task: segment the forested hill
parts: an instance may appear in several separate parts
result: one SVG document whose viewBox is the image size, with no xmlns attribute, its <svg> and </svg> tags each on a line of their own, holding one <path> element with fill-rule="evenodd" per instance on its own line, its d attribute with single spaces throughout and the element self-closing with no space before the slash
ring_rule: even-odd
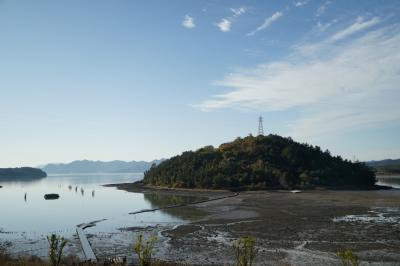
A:
<svg viewBox="0 0 400 266">
<path fill-rule="evenodd" d="M 286 138 L 276 135 L 239 138 L 232 142 L 223 144 L 217 148 L 207 146 L 196 151 L 189 151 L 165 161 L 145 172 L 143 182 L 147 184 L 172 187 L 197 188 L 212 188 L 216 189 L 225 188 L 267 189 L 272 188 L 299 188 L 319 186 L 324 187 L 336 187 L 369 188 L 375 185 L 375 173 L 363 163 L 345 160 L 338 156 L 332 156 L 329 151 L 323 151 L 317 146 L 313 146 L 296 142 L 290 138 Z"/>
<path fill-rule="evenodd" d="M 22 167 L 18 168 L 0 168 L 0 180 L 4 180 L 25 179 L 33 179 L 46 177 L 48 175 L 43 171 L 41 170 L 36 168 L 26 167 Z"/>
</svg>

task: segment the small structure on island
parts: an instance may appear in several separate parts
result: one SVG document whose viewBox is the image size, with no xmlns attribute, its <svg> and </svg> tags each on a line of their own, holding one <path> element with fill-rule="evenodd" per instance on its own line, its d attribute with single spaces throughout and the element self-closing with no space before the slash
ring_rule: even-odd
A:
<svg viewBox="0 0 400 266">
<path fill-rule="evenodd" d="M 261 115 L 260 114 L 258 121 L 259 121 L 258 126 L 258 132 L 257 136 L 261 136 L 259 135 L 263 136 L 264 134 L 263 123 L 263 119 Z"/>
</svg>

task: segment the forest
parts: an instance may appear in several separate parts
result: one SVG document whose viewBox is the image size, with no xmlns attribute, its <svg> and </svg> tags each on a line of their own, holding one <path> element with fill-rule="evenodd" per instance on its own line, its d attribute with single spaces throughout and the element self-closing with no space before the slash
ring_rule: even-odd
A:
<svg viewBox="0 0 400 266">
<path fill-rule="evenodd" d="M 18 179 L 29 179 L 42 178 L 47 176 L 47 174 L 43 171 L 39 169 L 30 167 L 21 167 L 19 168 L 0 168 L 0 180 L 9 179 L 9 180 Z"/>
<path fill-rule="evenodd" d="M 227 189 L 233 190 L 238 189 L 254 190 L 263 189 L 282 189 L 328 187 L 335 188 L 356 188 L 363 189 L 372 188 L 375 184 L 375 173 L 373 169 L 361 162 L 353 162 L 331 154 L 328 150 L 323 151 L 320 147 L 294 141 L 289 137 L 283 137 L 273 134 L 266 136 L 249 136 L 242 138 L 238 138 L 232 142 L 222 144 L 218 147 L 207 146 L 194 151 L 188 151 L 164 161 L 157 165 L 153 165 L 149 170 L 145 172 L 143 182 L 150 185 L 180 188 Z"/>
</svg>

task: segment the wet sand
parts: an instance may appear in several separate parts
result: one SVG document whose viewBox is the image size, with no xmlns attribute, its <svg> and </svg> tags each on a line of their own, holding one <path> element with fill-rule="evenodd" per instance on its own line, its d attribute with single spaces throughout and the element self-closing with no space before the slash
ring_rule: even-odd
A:
<svg viewBox="0 0 400 266">
<path fill-rule="evenodd" d="M 400 190 L 349 191 L 315 190 L 299 193 L 291 193 L 287 191 L 269 191 L 243 192 L 237 196 L 190 206 L 205 214 L 200 217 L 194 217 L 191 222 L 172 228 L 147 228 L 145 233 L 160 235 L 155 257 L 162 260 L 199 265 L 232 265 L 234 256 L 231 243 L 236 239 L 245 236 L 251 236 L 256 239 L 258 254 L 256 260 L 256 265 L 340 265 L 335 253 L 338 249 L 351 249 L 357 254 L 362 262 L 371 265 L 400 265 Z M 146 188 L 141 187 L 139 192 L 150 193 L 199 194 L 212 198 L 231 193 L 226 191 L 195 191 Z M 126 184 L 116 186 L 120 189 L 138 192 L 138 186 Z M 185 206 L 180 210 L 185 213 Z"/>
</svg>

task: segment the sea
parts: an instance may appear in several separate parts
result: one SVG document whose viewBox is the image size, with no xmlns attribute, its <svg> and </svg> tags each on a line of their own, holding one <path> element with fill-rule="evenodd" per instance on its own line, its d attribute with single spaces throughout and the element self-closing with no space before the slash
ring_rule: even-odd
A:
<svg viewBox="0 0 400 266">
<path fill-rule="evenodd" d="M 128 213 L 171 205 L 192 202 L 200 198 L 197 197 L 135 193 L 119 190 L 114 187 L 105 187 L 104 184 L 109 184 L 133 182 L 142 179 L 144 173 L 133 173 L 103 174 L 95 173 L 93 174 L 66 174 L 50 175 L 41 179 L 0 181 L 0 232 L 0 243 L 6 241 L 15 241 L 21 239 L 33 241 L 44 238 L 49 235 L 54 233 L 61 236 L 72 237 L 76 232 L 76 225 L 97 221 L 96 226 L 89 229 L 90 233 L 105 232 L 113 232 L 121 228 L 132 227 L 142 227 L 168 224 L 172 226 L 186 223 L 185 214 L 178 211 L 170 212 L 162 211 L 148 212 L 132 215 Z M 44 194 L 59 194 L 59 199 L 48 200 L 44 198 Z"/>
</svg>

